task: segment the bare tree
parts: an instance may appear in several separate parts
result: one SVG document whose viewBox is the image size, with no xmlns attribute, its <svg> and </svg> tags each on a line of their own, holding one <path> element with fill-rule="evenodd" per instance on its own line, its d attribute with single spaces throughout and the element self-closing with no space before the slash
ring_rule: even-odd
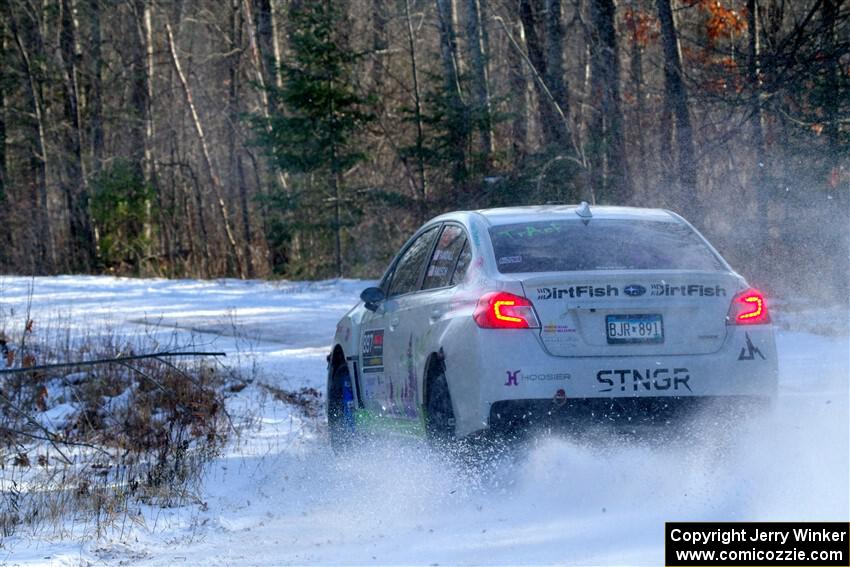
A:
<svg viewBox="0 0 850 567">
<path fill-rule="evenodd" d="M 231 0 L 229 59 L 228 75 L 229 79 L 228 107 L 230 135 L 228 145 L 229 163 L 231 186 L 236 186 L 241 217 L 243 244 L 243 253 L 245 260 L 247 277 L 254 278 L 256 272 L 253 259 L 252 246 L 253 238 L 248 191 L 243 167 L 241 151 L 239 145 L 241 136 L 239 127 L 240 119 L 240 67 L 243 44 L 242 34 L 243 28 L 243 12 L 240 0 Z M 249 21 L 248 27 L 252 26 Z"/>
<path fill-rule="evenodd" d="M 646 110 L 645 96 L 646 97 L 644 86 L 645 82 L 643 63 L 643 50 L 641 34 L 641 24 L 637 10 L 632 5 L 630 8 L 628 26 L 630 33 L 629 41 L 630 45 L 630 70 L 633 93 L 635 100 L 634 129 L 638 152 L 638 163 L 646 164 L 647 155 L 644 132 L 644 124 L 643 120 Z M 638 167 L 636 176 L 640 177 L 643 187 L 646 188 L 647 182 L 647 172 L 645 167 Z"/>
<path fill-rule="evenodd" d="M 88 108 L 89 120 L 89 132 L 92 161 L 91 173 L 96 173 L 101 169 L 104 155 L 103 97 L 103 58 L 101 24 L 101 0 L 88 0 L 89 25 L 90 41 L 88 45 L 88 50 L 90 62 L 89 76 Z"/>
<path fill-rule="evenodd" d="M 465 158 L 468 138 L 467 129 L 461 122 L 460 118 L 466 115 L 466 106 L 464 102 L 460 81 L 460 61 L 458 53 L 455 31 L 455 20 L 456 10 L 454 0 L 436 0 L 439 28 L 441 57 L 444 85 L 444 95 L 451 118 L 448 123 L 449 148 L 454 164 L 454 178 L 461 178 L 465 176 L 466 167 Z"/>
<path fill-rule="evenodd" d="M 546 42 L 545 71 L 544 78 L 549 89 L 564 115 L 569 116 L 570 108 L 569 90 L 564 67 L 564 55 L 565 41 L 561 0 L 546 0 L 545 17 Z M 561 121 L 555 122 L 559 127 L 557 134 L 560 142 L 565 144 L 571 135 L 566 124 Z"/>
<path fill-rule="evenodd" d="M 71 250 L 68 267 L 73 271 L 90 272 L 94 266 L 95 252 L 94 239 L 88 207 L 88 177 L 82 151 L 83 149 L 80 100 L 79 77 L 77 62 L 81 55 L 81 49 L 78 43 L 78 20 L 76 0 L 60 0 L 60 35 L 56 53 L 62 73 L 65 100 L 64 111 L 66 158 L 62 160 L 64 172 L 61 183 L 69 220 L 69 231 L 71 242 Z"/>
<path fill-rule="evenodd" d="M 613 0 L 590 0 L 591 23 L 590 62 L 591 86 L 591 100 L 597 105 L 589 126 L 589 131 L 592 141 L 591 182 L 607 202 L 617 204 L 629 203 L 633 190 L 625 149 L 620 93 L 620 64 L 615 25 L 615 8 Z"/>
<path fill-rule="evenodd" d="M 33 141 L 33 147 L 29 164 L 32 175 L 32 186 L 29 193 L 32 210 L 36 211 L 37 226 L 34 233 L 40 236 L 34 239 L 36 252 L 36 257 L 31 259 L 31 273 L 53 273 L 57 267 L 55 246 L 48 199 L 47 182 L 48 158 L 41 86 L 36 76 L 36 70 L 23 35 L 32 36 L 35 46 L 35 52 L 39 61 L 44 59 L 43 41 L 37 23 L 25 19 L 25 29 L 19 29 L 16 16 L 10 3 L 6 2 L 6 9 L 10 30 L 18 50 L 23 67 L 26 105 L 31 112 L 35 122 Z"/>
<path fill-rule="evenodd" d="M 528 73 L 524 58 L 519 48 L 507 49 L 507 56 L 509 72 L 510 98 L 512 113 L 510 142 L 512 150 L 513 164 L 514 168 L 521 168 L 528 150 L 529 122 L 529 96 Z M 508 6 L 514 11 L 509 13 L 510 27 L 506 25 L 507 33 L 513 37 L 517 38 L 517 47 L 525 43 L 522 21 L 520 21 L 519 4 L 512 1 Z"/>
<path fill-rule="evenodd" d="M 687 91 L 683 78 L 676 31 L 671 4 L 671 0 L 655 0 L 660 24 L 661 38 L 664 57 L 664 76 L 665 114 L 670 111 L 675 117 L 678 178 L 681 187 L 682 205 L 686 202 L 698 203 L 697 184 L 697 167 L 693 141 L 693 135 L 690 117 Z M 673 154 L 671 145 L 667 142 L 672 139 L 672 125 L 668 122 L 662 124 L 662 142 L 660 152 L 663 160 Z"/>
<path fill-rule="evenodd" d="M 192 92 L 181 66 L 170 24 L 165 25 L 169 49 L 173 65 L 179 79 L 190 112 L 202 153 L 204 163 L 212 185 L 213 193 L 233 259 L 235 263 L 238 276 L 243 279 L 247 277 L 241 252 L 234 235 L 223 195 L 220 178 L 211 156 L 206 136 L 192 96 Z"/>
<path fill-rule="evenodd" d="M 754 152 L 755 164 L 753 175 L 761 211 L 757 214 L 760 234 L 765 235 L 767 231 L 765 210 L 769 201 L 769 190 L 766 173 L 768 167 L 763 128 L 763 118 L 760 83 L 760 50 L 759 31 L 757 13 L 757 0 L 747 0 L 747 26 L 748 30 L 747 51 L 747 76 L 750 92 L 750 109 L 751 139 Z"/>
<path fill-rule="evenodd" d="M 482 6 L 485 0 L 467 0 L 467 45 L 469 46 L 472 81 L 475 103 L 473 108 L 477 119 L 480 138 L 480 150 L 486 163 L 490 163 L 494 150 L 491 117 L 491 109 L 489 79 L 487 64 L 488 55 L 487 50 L 488 38 L 486 28 L 484 24 L 486 20 L 482 15 Z"/>
<path fill-rule="evenodd" d="M 404 0 L 404 11 L 409 52 L 412 83 L 413 87 L 412 91 L 414 100 L 414 115 L 416 131 L 417 167 L 419 178 L 419 190 L 420 216 L 424 217 L 425 206 L 428 196 L 428 188 L 424 160 L 424 137 L 422 103 L 419 74 L 419 67 L 416 42 L 410 8 L 410 0 Z"/>
<path fill-rule="evenodd" d="M 7 73 L 7 52 L 8 48 L 7 44 L 6 21 L 5 17 L 0 19 L 0 204 L 3 204 L 7 198 L 7 179 L 8 173 L 6 145 L 7 147 L 7 133 L 6 126 L 7 106 L 8 104 L 6 91 Z M 5 8 L 0 12 L 5 16 Z M 0 213 L 0 220 L 4 217 L 3 213 Z M 1 0 L 5 3 L 7 0 Z"/>
</svg>

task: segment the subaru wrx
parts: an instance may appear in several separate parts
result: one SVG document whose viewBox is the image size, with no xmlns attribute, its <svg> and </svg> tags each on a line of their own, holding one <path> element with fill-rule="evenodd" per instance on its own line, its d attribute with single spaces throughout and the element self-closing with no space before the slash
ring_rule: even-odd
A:
<svg viewBox="0 0 850 567">
<path fill-rule="evenodd" d="M 777 350 L 766 297 L 737 273 L 690 223 L 666 210 L 581 205 L 576 206 L 537 206 L 454 212 L 437 217 L 424 224 L 399 251 L 377 286 L 363 290 L 360 302 L 339 321 L 328 361 L 328 421 L 332 442 L 337 447 L 359 433 L 376 427 L 423 434 L 433 438 L 457 439 L 486 431 L 509 430 L 545 421 L 664 424 L 710 402 L 724 407 L 746 402 L 770 402 L 777 388 Z"/>
</svg>

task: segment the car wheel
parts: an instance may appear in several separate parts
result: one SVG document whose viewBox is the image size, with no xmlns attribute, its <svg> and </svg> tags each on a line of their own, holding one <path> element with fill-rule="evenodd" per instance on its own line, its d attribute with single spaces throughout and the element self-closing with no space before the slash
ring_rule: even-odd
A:
<svg viewBox="0 0 850 567">
<path fill-rule="evenodd" d="M 431 441 L 444 444 L 453 442 L 455 438 L 455 419 L 449 390 L 444 371 L 440 369 L 432 374 L 428 384 L 425 422 L 427 438 Z"/>
<path fill-rule="evenodd" d="M 356 422 L 354 412 L 353 384 L 347 366 L 343 364 L 337 367 L 334 371 L 328 394 L 327 414 L 330 443 L 333 450 L 338 453 L 343 452 L 349 448 L 353 442 L 356 432 Z"/>
</svg>

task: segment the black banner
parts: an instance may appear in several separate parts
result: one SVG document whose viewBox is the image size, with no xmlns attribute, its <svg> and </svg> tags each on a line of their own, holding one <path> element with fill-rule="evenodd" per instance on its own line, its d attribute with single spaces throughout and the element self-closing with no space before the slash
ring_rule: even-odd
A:
<svg viewBox="0 0 850 567">
<path fill-rule="evenodd" d="M 742 567 L 759 566 L 850 567 L 850 524 L 837 522 L 668 522 L 665 526 L 665 566 L 670 567 L 732 566 Z"/>
</svg>

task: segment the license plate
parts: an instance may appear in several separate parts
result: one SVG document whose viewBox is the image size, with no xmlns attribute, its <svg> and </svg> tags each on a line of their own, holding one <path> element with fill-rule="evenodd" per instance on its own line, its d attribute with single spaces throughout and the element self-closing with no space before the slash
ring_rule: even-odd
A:
<svg viewBox="0 0 850 567">
<path fill-rule="evenodd" d="M 664 339 L 662 316 L 658 314 L 632 314 L 630 315 L 606 315 L 606 321 L 607 343 L 612 344 L 646 343 L 653 344 L 663 343 Z"/>
</svg>

